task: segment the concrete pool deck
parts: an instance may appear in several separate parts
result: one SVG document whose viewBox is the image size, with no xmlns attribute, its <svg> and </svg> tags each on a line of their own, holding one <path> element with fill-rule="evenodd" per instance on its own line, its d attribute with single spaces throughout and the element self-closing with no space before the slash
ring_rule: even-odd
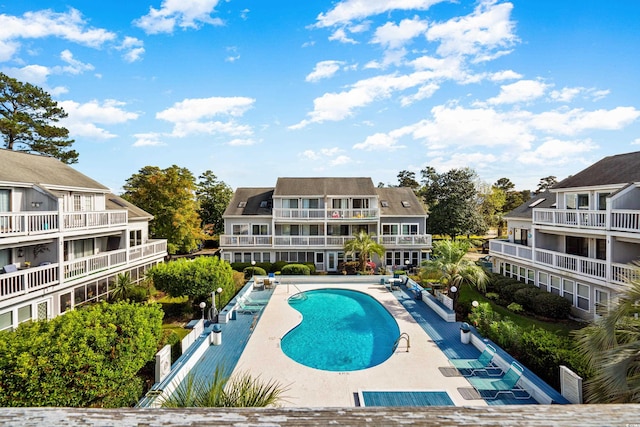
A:
<svg viewBox="0 0 640 427">
<path fill-rule="evenodd" d="M 276 287 L 234 369 L 233 373 L 246 372 L 265 381 L 274 380 L 288 388 L 281 403 L 285 407 L 357 407 L 357 392 L 362 391 L 446 391 L 456 406 L 488 406 L 483 399 L 465 400 L 458 389 L 470 387 L 469 382 L 462 376 L 445 377 L 439 368 L 451 366 L 446 356 L 397 299 L 396 295 L 379 284 L 322 283 L 290 285 L 283 283 Z M 301 314 L 287 303 L 288 298 L 296 293 L 321 288 L 333 288 L 348 289 L 363 292 L 375 298 L 393 315 L 397 322 L 401 333 L 407 333 L 410 338 L 410 348 L 407 353 L 406 341 L 402 340 L 394 354 L 380 365 L 359 371 L 339 372 L 322 371 L 299 364 L 284 354 L 280 348 L 280 339 L 303 320 Z"/>
</svg>

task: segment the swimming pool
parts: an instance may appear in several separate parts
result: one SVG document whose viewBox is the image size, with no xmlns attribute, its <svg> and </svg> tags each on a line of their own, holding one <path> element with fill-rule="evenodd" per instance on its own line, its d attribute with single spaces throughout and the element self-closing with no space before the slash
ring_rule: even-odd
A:
<svg viewBox="0 0 640 427">
<path fill-rule="evenodd" d="M 374 298 L 361 292 L 344 289 L 319 289 L 301 293 L 289 298 L 289 304 L 303 315 L 303 321 L 281 339 L 281 349 L 289 357 L 299 363 L 314 368 L 329 371 L 355 371 L 375 366 L 385 361 L 393 354 L 394 346 L 400 334 L 398 324 L 388 311 Z"/>
</svg>

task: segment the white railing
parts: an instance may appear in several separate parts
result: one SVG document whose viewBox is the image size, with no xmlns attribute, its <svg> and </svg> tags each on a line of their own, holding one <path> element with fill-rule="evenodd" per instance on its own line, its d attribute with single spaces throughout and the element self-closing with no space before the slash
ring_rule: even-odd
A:
<svg viewBox="0 0 640 427">
<path fill-rule="evenodd" d="M 598 210 L 593 211 L 569 209 L 564 210 L 560 209 L 546 209 L 538 208 L 533 210 L 533 223 L 540 225 L 550 225 L 577 228 L 602 229 L 606 229 L 606 212 Z"/>
<path fill-rule="evenodd" d="M 606 261 L 597 259 L 584 257 L 546 250 L 535 249 L 535 261 L 539 263 L 558 268 L 567 271 L 575 273 L 600 279 L 607 279 L 607 265 Z"/>
<path fill-rule="evenodd" d="M 58 212 L 23 212 L 19 213 L 0 213 L 0 237 L 4 236 L 19 235 L 26 235 L 48 233 L 58 231 Z"/>
<path fill-rule="evenodd" d="M 343 246 L 346 241 L 353 239 L 353 236 L 284 236 L 280 235 L 272 236 L 224 235 L 220 235 L 220 246 L 227 247 L 263 246 L 272 247 L 294 246 L 315 247 L 328 247 Z M 387 246 L 426 246 L 430 247 L 432 244 L 432 235 L 410 235 L 406 236 L 398 235 L 385 235 L 383 236 L 372 236 L 373 240 Z"/>
<path fill-rule="evenodd" d="M 85 276 L 92 273 L 108 269 L 117 266 L 125 264 L 127 261 L 127 252 L 126 248 L 121 250 L 111 251 L 100 254 L 69 261 L 64 263 L 64 279 L 70 279 Z"/>
<path fill-rule="evenodd" d="M 220 246 L 225 247 L 259 246 L 272 246 L 272 236 L 270 235 L 220 235 Z"/>
<path fill-rule="evenodd" d="M 636 210 L 612 210 L 611 217 L 611 230 L 623 231 L 640 232 L 640 211 Z"/>
<path fill-rule="evenodd" d="M 127 223 L 128 217 L 126 210 L 116 211 L 99 211 L 83 212 L 63 213 L 63 229 L 83 229 L 101 227 L 107 227 L 117 225 L 123 225 Z"/>
<path fill-rule="evenodd" d="M 128 250 L 129 254 L 129 260 L 132 261 L 151 256 L 161 253 L 166 253 L 167 249 L 167 240 L 159 240 L 157 241 L 152 241 L 146 244 L 138 246 L 130 247 Z"/>
<path fill-rule="evenodd" d="M 275 208 L 273 211 L 273 216 L 277 219 L 323 219 L 325 216 L 325 209 L 309 209 L 311 208 L 303 209 L 292 209 Z"/>
<path fill-rule="evenodd" d="M 628 284 L 632 280 L 640 280 L 640 271 L 637 266 L 630 264 L 626 264 L 612 263 L 611 268 L 612 273 L 611 276 L 611 281 L 620 284 Z"/>
<path fill-rule="evenodd" d="M 429 246 L 430 248 L 432 245 L 432 235 L 382 235 L 384 236 L 379 236 L 376 240 L 380 243 L 385 246 L 417 245 Z"/>
<path fill-rule="evenodd" d="M 532 260 L 532 248 L 527 246 L 510 242 L 499 240 L 490 240 L 489 244 L 490 254 L 492 253 L 508 255 L 512 257 L 519 258 L 527 260 Z"/>
<path fill-rule="evenodd" d="M 4 300 L 16 296 L 40 290 L 40 289 L 55 285 L 59 282 L 58 273 L 58 264 L 50 264 L 45 266 L 26 268 L 15 272 L 0 274 L 0 300 Z"/>
</svg>

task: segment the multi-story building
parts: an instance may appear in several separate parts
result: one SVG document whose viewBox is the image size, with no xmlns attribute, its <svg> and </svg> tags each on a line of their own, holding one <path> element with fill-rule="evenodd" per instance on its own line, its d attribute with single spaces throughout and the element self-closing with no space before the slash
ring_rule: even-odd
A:
<svg viewBox="0 0 640 427">
<path fill-rule="evenodd" d="M 377 264 L 390 268 L 397 267 L 416 266 L 427 257 L 431 247 L 431 236 L 426 233 L 426 212 L 411 188 L 376 188 L 370 178 L 279 178 L 274 188 L 238 188 L 224 214 L 225 233 L 220 238 L 223 259 L 232 262 L 274 262 L 278 261 L 314 263 L 317 271 L 336 272 L 341 262 L 346 260 L 343 248 L 345 242 L 361 230 L 374 236 L 386 249 L 384 260 L 374 259 Z"/>
<path fill-rule="evenodd" d="M 627 287 L 626 278 L 634 277 L 635 273 L 632 262 L 640 259 L 640 152 L 634 152 L 604 158 L 586 169 L 556 184 L 547 192 L 538 195 L 506 216 L 508 223 L 508 240 L 491 240 L 490 247 L 494 271 L 533 284 L 545 290 L 565 297 L 572 303 L 574 315 L 589 320 L 599 315 L 613 298 Z"/>
<path fill-rule="evenodd" d="M 78 305 L 106 298 L 114 284 L 118 274 L 128 272 L 135 283 L 141 281 L 147 268 L 165 260 L 166 253 L 166 240 L 150 240 L 148 236 L 148 224 L 152 216 L 112 193 L 108 188 L 53 158 L 0 149 L 0 330 L 15 328 L 19 324 L 26 321 L 52 318 Z"/>
</svg>

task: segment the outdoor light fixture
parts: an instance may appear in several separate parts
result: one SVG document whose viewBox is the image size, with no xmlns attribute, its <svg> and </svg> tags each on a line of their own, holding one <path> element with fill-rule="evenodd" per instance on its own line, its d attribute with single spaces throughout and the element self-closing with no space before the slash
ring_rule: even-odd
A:
<svg viewBox="0 0 640 427">
<path fill-rule="evenodd" d="M 24 252 L 22 248 L 19 248 L 17 254 L 19 258 L 20 256 L 20 258 L 24 256 Z"/>
<path fill-rule="evenodd" d="M 407 274 L 408 276 L 409 272 L 410 260 L 408 259 L 406 260 L 405 261 L 405 262 Z"/>
<path fill-rule="evenodd" d="M 35 208 L 39 208 L 41 206 L 42 202 L 38 201 L 33 201 L 32 203 L 31 201 L 31 206 Z"/>
<path fill-rule="evenodd" d="M 475 308 L 477 308 L 479 305 L 478 301 L 474 300 L 472 303 L 472 306 Z"/>
<path fill-rule="evenodd" d="M 221 295 L 223 289 L 220 287 L 216 289 L 216 293 L 218 294 L 218 304 L 216 304 L 216 309 L 219 314 L 219 311 L 217 307 L 220 305 Z"/>
<path fill-rule="evenodd" d="M 201 307 L 202 313 L 202 320 L 204 320 L 205 316 L 205 310 L 206 304 L 205 302 L 201 302 L 199 305 L 200 309 Z"/>
<path fill-rule="evenodd" d="M 253 281 L 255 273 L 255 269 L 256 261 L 254 260 L 251 261 L 252 270 L 252 274 L 251 276 Z"/>
</svg>

